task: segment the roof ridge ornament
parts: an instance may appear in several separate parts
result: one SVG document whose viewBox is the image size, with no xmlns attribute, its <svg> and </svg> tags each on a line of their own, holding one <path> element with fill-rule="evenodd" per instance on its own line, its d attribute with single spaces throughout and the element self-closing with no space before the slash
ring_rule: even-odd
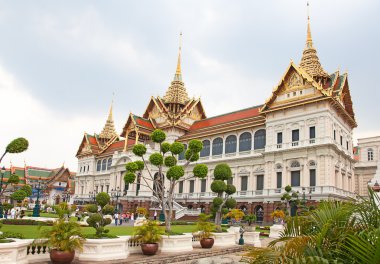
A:
<svg viewBox="0 0 380 264">
<path fill-rule="evenodd" d="M 104 139 L 108 139 L 108 140 L 112 138 L 116 135 L 117 137 L 117 134 L 114 126 L 113 115 L 113 99 L 112 99 L 110 108 L 107 120 L 106 119 L 106 123 L 102 131 L 99 135 L 100 138 Z"/>
</svg>

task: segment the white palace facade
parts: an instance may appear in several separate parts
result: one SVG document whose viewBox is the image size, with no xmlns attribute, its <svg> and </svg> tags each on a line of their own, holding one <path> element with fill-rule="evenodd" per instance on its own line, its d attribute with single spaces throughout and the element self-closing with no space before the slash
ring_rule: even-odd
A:
<svg viewBox="0 0 380 264">
<path fill-rule="evenodd" d="M 349 199 L 354 197 L 355 182 L 352 135 L 356 124 L 350 93 L 347 73 L 334 72 L 329 74 L 322 67 L 312 40 L 309 21 L 308 20 L 306 45 L 303 51 L 301 62 L 297 64 L 291 61 L 277 85 L 272 92 L 268 89 L 269 97 L 264 104 L 213 117 L 207 118 L 200 99 L 189 97 L 182 78 L 180 52 L 174 78 L 164 96 L 151 97 L 145 112 L 140 116 L 130 113 L 121 134 L 115 131 L 112 115 L 112 106 L 105 126 L 101 133 L 92 135 L 85 133 L 77 153 L 78 163 L 78 170 L 75 181 L 75 203 L 90 202 L 95 193 L 104 191 L 117 196 L 117 202 L 122 210 L 131 210 L 137 206 L 154 207 L 156 201 L 149 189 L 139 184 L 125 185 L 123 179 L 125 163 L 139 159 L 130 151 L 136 142 L 147 144 L 148 154 L 157 151 L 157 145 L 151 142 L 149 134 L 158 127 L 167 133 L 169 142 L 178 141 L 186 145 L 190 139 L 200 139 L 204 145 L 199 162 L 207 164 L 209 168 L 209 176 L 204 179 L 194 179 L 181 182 L 176 186 L 176 219 L 195 212 L 194 209 L 201 208 L 207 211 L 214 196 L 210 189 L 214 166 L 220 163 L 228 163 L 233 171 L 233 183 L 237 189 L 236 197 L 239 207 L 264 217 L 264 221 L 269 219 L 269 215 L 279 204 L 285 186 L 290 185 L 311 203 L 329 199 Z M 192 169 L 191 165 L 186 173 L 190 176 Z"/>
</svg>

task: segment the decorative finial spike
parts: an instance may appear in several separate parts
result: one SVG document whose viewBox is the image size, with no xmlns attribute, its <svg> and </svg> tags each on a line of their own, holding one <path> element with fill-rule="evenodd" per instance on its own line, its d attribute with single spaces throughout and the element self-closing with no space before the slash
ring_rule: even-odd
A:
<svg viewBox="0 0 380 264">
<path fill-rule="evenodd" d="M 178 58 L 176 72 L 174 77 L 174 81 L 182 81 L 181 64 L 181 54 L 182 38 L 182 32 L 180 32 L 179 43 L 179 47 Z"/>
</svg>

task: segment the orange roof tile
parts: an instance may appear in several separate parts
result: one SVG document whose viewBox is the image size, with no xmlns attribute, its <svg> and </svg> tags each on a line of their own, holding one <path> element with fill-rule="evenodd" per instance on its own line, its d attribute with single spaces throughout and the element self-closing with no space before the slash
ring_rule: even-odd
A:
<svg viewBox="0 0 380 264">
<path fill-rule="evenodd" d="M 244 109 L 229 113 L 197 121 L 190 127 L 190 131 L 204 128 L 231 122 L 247 118 L 259 116 L 262 105 L 258 105 L 260 106 L 255 106 L 250 108 Z"/>
</svg>

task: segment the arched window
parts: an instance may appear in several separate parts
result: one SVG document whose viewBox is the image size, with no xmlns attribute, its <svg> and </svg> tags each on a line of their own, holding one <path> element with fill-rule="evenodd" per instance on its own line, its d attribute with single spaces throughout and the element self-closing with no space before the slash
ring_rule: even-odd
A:
<svg viewBox="0 0 380 264">
<path fill-rule="evenodd" d="M 265 129 L 261 129 L 261 130 L 256 131 L 254 135 L 254 149 L 261 149 L 265 148 L 266 140 L 266 133 Z"/>
<path fill-rule="evenodd" d="M 239 140 L 239 152 L 246 151 L 247 151 L 251 150 L 252 146 L 252 137 L 251 133 L 247 132 L 244 132 L 244 133 L 240 135 Z"/>
<path fill-rule="evenodd" d="M 300 163 L 297 161 L 292 161 L 291 166 L 289 167 L 294 168 L 299 168 L 300 167 Z"/>
<path fill-rule="evenodd" d="M 203 148 L 200 153 L 200 157 L 205 157 L 210 156 L 210 142 L 209 140 L 205 140 L 201 143 L 203 143 Z"/>
<path fill-rule="evenodd" d="M 107 164 L 107 169 L 108 171 L 111 167 L 112 163 L 112 158 L 109 158 Z"/>
<path fill-rule="evenodd" d="M 225 147 L 225 151 L 226 155 L 228 153 L 235 153 L 237 148 L 237 137 L 235 135 L 231 135 L 226 138 Z"/>
<path fill-rule="evenodd" d="M 309 167 L 315 167 L 316 166 L 316 162 L 314 160 L 310 160 L 312 161 L 309 161 Z"/>
<path fill-rule="evenodd" d="M 182 144 L 184 145 L 184 150 L 181 154 L 180 152 L 178 159 L 180 160 L 184 160 L 185 158 L 185 153 L 187 149 L 187 145 L 186 144 Z"/>
<path fill-rule="evenodd" d="M 368 161 L 373 161 L 374 159 L 374 155 L 372 147 L 371 149 L 370 147 L 367 151 L 368 157 Z"/>
<path fill-rule="evenodd" d="M 221 155 L 223 152 L 223 139 L 219 137 L 219 138 L 214 139 L 212 143 L 212 155 Z"/>
<path fill-rule="evenodd" d="M 107 163 L 106 159 L 103 159 L 102 162 L 102 171 L 105 171 L 106 169 L 106 161 Z"/>
<path fill-rule="evenodd" d="M 97 162 L 97 170 L 98 172 L 101 171 L 101 162 L 99 159 Z"/>
</svg>

